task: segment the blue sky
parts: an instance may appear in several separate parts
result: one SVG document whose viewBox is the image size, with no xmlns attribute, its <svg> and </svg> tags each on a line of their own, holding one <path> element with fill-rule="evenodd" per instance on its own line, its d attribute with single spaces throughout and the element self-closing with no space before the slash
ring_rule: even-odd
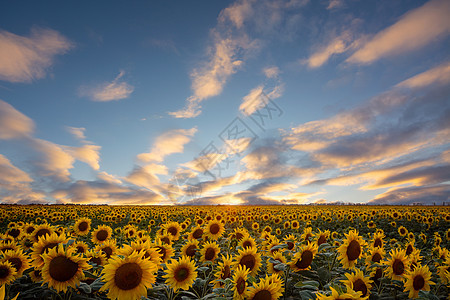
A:
<svg viewBox="0 0 450 300">
<path fill-rule="evenodd" d="M 17 1 L 2 4 L 0 11 L 0 194 L 2 203 L 165 204 L 292 204 L 345 202 L 383 204 L 438 203 L 450 200 L 450 115 L 449 0 L 424 1 L 290 0 L 236 1 L 141 1 L 49 2 Z"/>
</svg>

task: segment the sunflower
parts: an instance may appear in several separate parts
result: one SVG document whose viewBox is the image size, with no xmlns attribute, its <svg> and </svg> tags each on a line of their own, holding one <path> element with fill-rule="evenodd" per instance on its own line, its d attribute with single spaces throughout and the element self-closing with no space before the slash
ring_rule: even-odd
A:
<svg viewBox="0 0 450 300">
<path fill-rule="evenodd" d="M 409 263 L 407 268 L 411 270 L 421 264 L 422 256 L 420 256 L 420 250 L 418 249 L 414 249 L 414 250 L 408 257 Z"/>
<path fill-rule="evenodd" d="M 384 242 L 385 234 L 383 232 L 379 231 L 377 232 L 375 232 L 372 238 L 371 245 L 373 247 L 378 247 L 383 248 L 384 246 Z"/>
<path fill-rule="evenodd" d="M 44 261 L 44 265 L 42 271 L 43 282 L 48 284 L 48 286 L 53 288 L 58 292 L 62 291 L 66 292 L 69 286 L 75 288 L 80 282 L 80 280 L 84 278 L 83 270 L 87 270 L 92 267 L 86 263 L 86 259 L 75 255 L 73 253 L 75 249 L 73 248 L 64 249 L 63 245 L 60 244 L 56 247 L 52 248 L 49 252 L 42 255 Z"/>
<path fill-rule="evenodd" d="M 329 297 L 324 294 L 320 293 L 316 294 L 317 298 L 315 299 L 320 300 L 357 300 L 361 299 L 361 294 L 360 292 L 358 293 L 352 290 L 347 290 L 347 293 L 340 294 L 337 290 L 332 287 L 330 287 L 332 293 Z"/>
<path fill-rule="evenodd" d="M 316 235 L 317 242 L 317 246 L 319 246 L 324 243 L 326 243 L 330 235 L 330 231 L 328 230 L 327 230 L 323 232 L 319 229 L 319 231 Z"/>
<path fill-rule="evenodd" d="M 168 234 L 170 235 L 170 239 L 173 240 L 178 240 L 180 236 L 180 232 L 182 231 L 182 228 L 178 222 L 170 222 L 166 224 L 163 227 Z"/>
<path fill-rule="evenodd" d="M 397 280 L 402 281 L 404 280 L 404 276 L 407 270 L 408 262 L 408 258 L 407 258 L 405 250 L 395 249 L 394 249 L 390 251 L 390 258 L 386 263 L 388 267 L 387 272 L 388 270 L 388 276 L 393 280 Z"/>
<path fill-rule="evenodd" d="M 9 250 L 15 250 L 19 249 L 19 248 L 14 241 L 2 240 L 0 240 L 0 255 L 1 253 L 1 252 L 5 252 Z"/>
<path fill-rule="evenodd" d="M 289 264 L 291 268 L 294 272 L 298 272 L 300 271 L 309 269 L 313 260 L 315 254 L 317 254 L 318 249 L 317 244 L 308 242 L 308 244 L 304 246 L 302 246 L 299 250 L 294 256 L 292 260 Z"/>
<path fill-rule="evenodd" d="M 242 300 L 247 298 L 248 291 L 247 284 L 248 274 L 249 276 L 250 271 L 249 269 L 241 265 L 237 265 L 237 267 L 232 278 L 232 285 L 233 285 L 232 289 L 234 292 L 233 299 L 238 300 Z"/>
<path fill-rule="evenodd" d="M 197 252 L 197 250 L 199 245 L 199 241 L 194 239 L 189 239 L 186 244 L 183 245 L 180 250 L 182 256 L 188 256 L 193 258 Z"/>
<path fill-rule="evenodd" d="M 380 280 L 384 275 L 384 273 L 383 268 L 379 267 L 375 267 L 377 268 L 373 268 L 370 274 L 370 275 L 369 279 L 378 286 L 380 286 Z"/>
<path fill-rule="evenodd" d="M 17 274 L 16 270 L 13 265 L 10 262 L 6 261 L 2 261 L 4 262 L 0 262 L 0 286 L 3 285 L 12 283 L 16 278 L 16 274 Z"/>
<path fill-rule="evenodd" d="M 245 236 L 239 241 L 238 246 L 241 246 L 243 248 L 252 247 L 256 247 L 257 245 L 254 239 L 248 234 Z"/>
<path fill-rule="evenodd" d="M 246 248 L 242 250 L 238 250 L 238 254 L 235 258 L 236 260 L 233 264 L 236 268 L 239 264 L 240 265 L 249 269 L 250 273 L 250 275 L 255 276 L 257 273 L 261 265 L 261 256 L 258 252 L 257 254 L 257 250 L 254 246 L 253 248 Z"/>
<path fill-rule="evenodd" d="M 420 290 L 429 291 L 430 289 L 430 285 L 436 284 L 430 280 L 432 275 L 429 270 L 428 266 L 419 266 L 409 272 L 405 275 L 406 280 L 404 292 L 409 291 L 409 298 L 417 298 Z"/>
<path fill-rule="evenodd" d="M 200 261 L 203 262 L 207 261 L 212 262 L 217 258 L 220 251 L 220 249 L 219 245 L 215 242 L 206 242 L 203 247 L 200 251 L 200 255 L 201 255 Z"/>
<path fill-rule="evenodd" d="M 275 300 L 279 299 L 282 295 L 280 291 L 281 291 L 282 286 L 274 282 L 272 282 L 267 278 L 265 279 L 261 279 L 259 283 L 249 289 L 248 294 L 248 299 L 251 300 L 261 299 L 268 300 Z"/>
<path fill-rule="evenodd" d="M 105 253 L 103 252 L 96 252 L 92 250 L 86 253 L 86 256 L 88 260 L 88 263 L 95 264 L 98 266 L 103 266 L 107 263 L 107 259 Z"/>
<path fill-rule="evenodd" d="M 174 252 L 173 246 L 165 244 L 161 241 L 162 240 L 156 239 L 154 243 L 151 244 L 151 247 L 156 248 L 160 256 L 161 261 L 164 263 L 165 263 L 173 256 Z"/>
<path fill-rule="evenodd" d="M 6 235 L 10 236 L 11 237 L 15 240 L 17 240 L 21 238 L 23 236 L 24 232 L 21 226 L 15 226 L 11 228 L 10 228 L 6 231 Z"/>
<path fill-rule="evenodd" d="M 38 226 L 37 226 L 31 234 L 31 238 L 32 238 L 34 242 L 38 242 L 40 238 L 42 238 L 46 236 L 46 235 L 50 235 L 54 232 L 54 228 L 51 226 L 45 223 Z"/>
<path fill-rule="evenodd" d="M 369 266 L 375 263 L 381 264 L 384 257 L 386 253 L 385 252 L 383 249 L 384 248 L 375 247 L 373 248 L 372 248 L 367 252 L 370 253 L 366 255 L 366 265 Z"/>
<path fill-rule="evenodd" d="M 225 230 L 222 222 L 219 222 L 215 220 L 211 220 L 207 225 L 205 231 L 205 233 L 210 239 L 215 240 L 216 240 L 221 237 Z"/>
<path fill-rule="evenodd" d="M 279 252 L 275 252 L 272 256 L 267 259 L 267 272 L 270 274 L 277 273 L 275 274 L 283 273 L 283 271 L 275 269 L 274 266 L 275 266 L 280 263 L 286 263 L 286 259 L 282 253 L 283 252 L 277 251 Z M 277 261 L 277 263 L 275 263 L 269 262 L 272 260 L 270 259 Z"/>
<path fill-rule="evenodd" d="M 29 274 L 32 281 L 32 282 L 36 283 L 43 282 L 42 273 L 40 269 L 33 269 Z"/>
<path fill-rule="evenodd" d="M 399 226 L 401 227 L 398 227 L 398 233 L 401 234 L 399 235 L 403 237 L 406 236 L 408 234 L 408 230 L 403 226 Z"/>
<path fill-rule="evenodd" d="M 114 239 L 110 239 L 108 240 L 107 240 L 103 243 L 99 245 L 97 245 L 94 249 L 95 252 L 104 252 L 108 260 L 111 256 L 116 255 L 117 249 L 116 241 Z"/>
<path fill-rule="evenodd" d="M 98 244 L 100 244 L 104 242 L 112 236 L 112 228 L 106 225 L 100 225 L 93 231 L 92 236 L 92 242 Z"/>
<path fill-rule="evenodd" d="M 83 218 L 80 219 L 76 221 L 73 227 L 75 234 L 81 236 L 87 235 L 89 233 L 91 226 L 91 219 L 83 217 Z"/>
<path fill-rule="evenodd" d="M 224 283 L 219 280 L 224 280 L 228 278 L 231 278 L 231 271 L 232 257 L 231 257 L 227 254 L 226 256 L 222 256 L 222 262 L 219 262 L 218 265 L 217 270 L 214 275 L 216 279 L 214 281 L 213 279 L 214 288 L 224 287 Z"/>
<path fill-rule="evenodd" d="M 313 237 L 312 228 L 310 227 L 306 227 L 304 231 L 301 236 L 301 239 L 307 242 L 309 242 L 312 237 Z"/>
<path fill-rule="evenodd" d="M 339 254 L 339 258 L 344 268 L 349 269 L 353 269 L 357 261 L 360 257 L 362 253 L 362 248 L 366 243 L 361 236 L 359 236 L 357 231 L 351 229 L 348 234 L 345 234 L 345 239 L 342 245 L 338 249 Z"/>
<path fill-rule="evenodd" d="M 244 228 L 236 228 L 232 231 L 234 232 L 231 232 L 229 237 L 232 239 L 241 240 L 244 236 L 249 235 L 247 230 Z"/>
<path fill-rule="evenodd" d="M 24 271 L 28 269 L 30 267 L 30 263 L 28 258 L 23 251 L 18 249 L 19 250 L 10 250 L 6 251 L 3 255 L 2 261 L 8 261 L 15 268 L 16 272 L 17 272 L 16 277 L 17 278 L 21 277 Z"/>
<path fill-rule="evenodd" d="M 358 291 L 362 293 L 362 297 L 366 299 L 369 297 L 370 293 L 371 286 L 369 277 L 365 277 L 362 271 L 356 268 L 355 273 L 345 273 L 347 280 L 342 281 L 346 287 L 355 291 L 355 292 L 359 292 Z"/>
<path fill-rule="evenodd" d="M 166 278 L 165 283 L 169 285 L 175 292 L 180 289 L 184 290 L 188 290 L 192 286 L 194 282 L 197 277 L 197 272 L 194 270 L 196 269 L 195 265 L 195 261 L 191 260 L 191 258 L 186 256 L 182 256 L 179 260 L 170 262 L 167 266 L 167 274 L 162 277 Z"/>
<path fill-rule="evenodd" d="M 144 242 L 139 241 L 137 242 L 131 242 L 131 245 L 124 245 L 124 247 L 117 250 L 117 254 L 125 256 L 132 254 L 134 250 L 135 251 L 139 252 L 143 255 L 143 259 L 149 260 L 150 261 L 154 263 L 159 267 L 161 263 L 160 253 L 158 248 L 153 247 L 149 240 L 148 240 Z"/>
<path fill-rule="evenodd" d="M 100 291 L 104 291 L 108 290 L 107 296 L 111 299 L 116 299 L 120 300 L 127 299 L 139 299 L 143 296 L 147 296 L 147 290 L 156 280 L 156 276 L 157 268 L 156 264 L 142 258 L 142 254 L 135 251 L 130 255 L 124 258 L 117 256 L 111 257 L 110 259 L 102 271 L 102 279 L 106 283 L 101 287 Z"/>
<path fill-rule="evenodd" d="M 188 239 L 199 239 L 203 237 L 204 231 L 201 226 L 197 226 L 193 228 L 192 228 L 191 232 L 188 235 Z"/>
<path fill-rule="evenodd" d="M 50 234 L 52 235 L 47 235 L 44 237 L 39 239 L 39 242 L 33 244 L 33 246 L 31 249 L 31 257 L 33 266 L 37 268 L 41 268 L 44 263 L 44 261 L 41 255 L 45 254 L 47 252 L 51 249 L 56 247 L 60 244 L 63 244 L 67 242 L 67 238 L 63 235 L 59 236 L 55 233 Z"/>
<path fill-rule="evenodd" d="M 70 245 L 70 247 L 72 247 L 76 249 L 76 253 L 80 254 L 84 254 L 88 252 L 89 248 L 89 247 L 85 242 L 81 241 L 76 241 L 76 242 Z"/>
<path fill-rule="evenodd" d="M 287 249 L 289 250 L 293 250 L 295 246 L 296 240 L 295 236 L 294 236 L 291 234 L 290 234 L 284 238 L 284 243 L 287 244 Z"/>
<path fill-rule="evenodd" d="M 443 264 L 443 265 L 438 267 L 438 273 L 441 280 L 443 284 L 448 284 L 450 281 L 450 256 L 448 257 L 447 257 Z"/>
</svg>

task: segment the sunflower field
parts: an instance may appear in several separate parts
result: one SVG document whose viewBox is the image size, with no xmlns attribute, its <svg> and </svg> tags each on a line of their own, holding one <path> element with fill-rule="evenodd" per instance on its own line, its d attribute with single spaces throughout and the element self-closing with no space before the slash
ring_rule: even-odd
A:
<svg viewBox="0 0 450 300">
<path fill-rule="evenodd" d="M 256 299 L 261 300 L 298 299 L 450 299 L 450 208 L 443 206 L 162 206 L 0 205 L 0 299 L 223 299 Z"/>
</svg>

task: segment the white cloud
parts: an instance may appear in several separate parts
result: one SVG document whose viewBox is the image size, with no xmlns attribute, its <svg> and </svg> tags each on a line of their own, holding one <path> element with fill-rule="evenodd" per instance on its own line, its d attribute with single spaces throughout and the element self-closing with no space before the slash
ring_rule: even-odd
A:
<svg viewBox="0 0 450 300">
<path fill-rule="evenodd" d="M 27 37 L 14 34 L 0 29 L 0 80 L 12 82 L 29 82 L 35 79 L 39 79 L 45 77 L 47 69 L 53 64 L 54 57 L 59 54 L 65 54 L 73 45 L 68 39 L 56 31 L 50 29 L 36 28 L 31 28 L 31 34 Z"/>
<path fill-rule="evenodd" d="M 0 100 L 0 139 L 9 139 L 26 137 L 31 135 L 34 129 L 34 123 L 31 119 L 15 109 L 14 107 L 4 101 Z"/>
<path fill-rule="evenodd" d="M 396 85 L 399 87 L 418 88 L 422 88 L 436 83 L 441 85 L 445 85 L 450 83 L 450 61 L 436 67 L 419 74 L 402 82 Z"/>
<path fill-rule="evenodd" d="M 67 127 L 68 132 L 72 134 L 77 139 L 82 141 L 86 139 L 85 135 L 84 133 L 86 129 L 81 127 L 82 128 L 72 127 L 67 126 L 66 129 Z"/>
<path fill-rule="evenodd" d="M 327 5 L 327 10 L 337 9 L 338 8 L 343 6 L 343 2 L 345 1 L 341 0 L 330 0 L 328 6 Z"/>
<path fill-rule="evenodd" d="M 147 162 L 162 162 L 166 156 L 176 153 L 182 153 L 184 150 L 184 146 L 190 141 L 193 136 L 197 131 L 197 127 L 194 127 L 190 129 L 176 129 L 168 131 L 159 136 L 156 140 L 151 150 L 151 152 L 147 153 L 142 153 L 137 156 L 140 161 Z"/>
<path fill-rule="evenodd" d="M 104 102 L 124 99 L 129 97 L 134 90 L 134 87 L 126 82 L 120 80 L 126 72 L 120 71 L 119 75 L 111 82 L 107 82 L 103 83 L 98 86 L 94 87 L 90 87 L 82 86 L 79 90 L 80 96 L 85 96 L 90 98 L 94 101 Z"/>
<path fill-rule="evenodd" d="M 95 145 L 91 145 L 87 144 L 80 147 L 72 147 L 66 146 L 65 148 L 67 151 L 69 153 L 75 158 L 80 161 L 84 162 L 89 165 L 89 166 L 95 170 L 99 170 L 100 166 L 99 164 L 100 156 L 99 152 L 101 148 L 101 146 Z"/>
<path fill-rule="evenodd" d="M 6 157 L 1 154 L 0 155 L 0 186 L 4 184 L 13 184 L 21 182 L 31 182 L 33 181 L 27 173 L 21 170 L 12 164 Z"/>
<path fill-rule="evenodd" d="M 241 112 L 248 116 L 252 114 L 259 109 L 263 108 L 267 104 L 270 99 L 275 99 L 281 97 L 285 86 L 281 85 L 276 85 L 267 95 L 263 92 L 264 86 L 260 85 L 249 92 L 249 94 L 244 97 L 242 102 L 239 108 Z"/>
<path fill-rule="evenodd" d="M 279 68 L 276 66 L 270 66 L 272 67 L 267 67 L 263 69 L 263 72 L 267 78 L 275 78 L 279 76 L 280 72 Z"/>
<path fill-rule="evenodd" d="M 422 6 L 407 13 L 397 22 L 391 26 L 378 33 L 360 49 L 347 59 L 348 63 L 369 64 L 381 58 L 388 56 L 396 55 L 416 50 L 450 33 L 450 1 L 446 0 L 433 0 L 426 3 Z"/>
</svg>

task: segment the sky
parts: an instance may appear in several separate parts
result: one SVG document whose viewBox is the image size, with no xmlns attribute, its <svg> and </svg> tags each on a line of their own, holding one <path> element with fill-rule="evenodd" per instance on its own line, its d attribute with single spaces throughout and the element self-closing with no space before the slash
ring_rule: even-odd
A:
<svg viewBox="0 0 450 300">
<path fill-rule="evenodd" d="M 450 0 L 419 1 L 415 0 L 381 1 L 344 0 L 130 1 L 19 1 L 2 2 L 0 10 L 0 203 L 34 203 L 192 205 L 240 204 L 245 205 L 331 203 L 408 204 L 442 204 L 450 199 Z"/>
</svg>

